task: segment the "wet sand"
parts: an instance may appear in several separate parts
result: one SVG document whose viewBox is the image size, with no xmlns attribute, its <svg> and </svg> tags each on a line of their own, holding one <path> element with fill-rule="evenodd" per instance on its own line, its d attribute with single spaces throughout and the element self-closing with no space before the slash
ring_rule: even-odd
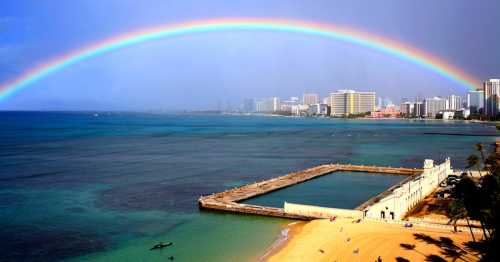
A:
<svg viewBox="0 0 500 262">
<path fill-rule="evenodd" d="M 293 236 L 297 236 L 301 231 L 303 227 L 308 223 L 304 221 L 297 221 L 289 224 L 281 231 L 281 234 L 278 239 L 274 242 L 272 246 L 267 249 L 265 253 L 258 261 L 267 261 L 269 258 L 273 256 L 285 247 L 290 241 L 293 237 Z"/>
</svg>

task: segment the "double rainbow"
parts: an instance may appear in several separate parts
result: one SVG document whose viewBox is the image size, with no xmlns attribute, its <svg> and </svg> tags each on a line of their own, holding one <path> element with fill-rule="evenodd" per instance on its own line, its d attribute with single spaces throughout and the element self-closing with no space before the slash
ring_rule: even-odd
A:
<svg viewBox="0 0 500 262">
<path fill-rule="evenodd" d="M 296 33 L 324 37 L 347 42 L 382 52 L 398 58 L 421 66 L 434 72 L 466 89 L 473 90 L 479 85 L 479 81 L 461 70 L 432 55 L 404 44 L 349 28 L 329 24 L 311 23 L 300 21 L 272 19 L 218 19 L 216 20 L 204 20 L 178 24 L 166 25 L 128 33 L 107 39 L 63 55 L 28 70 L 21 75 L 7 82 L 0 86 L 0 101 L 5 99 L 28 87 L 32 84 L 40 80 L 79 62 L 114 50 L 148 41 L 177 36 L 200 33 L 222 31 L 243 31 L 258 30 Z"/>
</svg>

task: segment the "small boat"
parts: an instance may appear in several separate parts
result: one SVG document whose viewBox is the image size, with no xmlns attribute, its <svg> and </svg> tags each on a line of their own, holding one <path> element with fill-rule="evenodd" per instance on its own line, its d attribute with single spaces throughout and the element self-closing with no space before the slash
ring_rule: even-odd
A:
<svg viewBox="0 0 500 262">
<path fill-rule="evenodd" d="M 171 242 L 163 243 L 165 242 L 161 242 L 155 245 L 151 248 L 149 249 L 152 250 L 160 249 L 173 245 L 173 243 Z"/>
</svg>

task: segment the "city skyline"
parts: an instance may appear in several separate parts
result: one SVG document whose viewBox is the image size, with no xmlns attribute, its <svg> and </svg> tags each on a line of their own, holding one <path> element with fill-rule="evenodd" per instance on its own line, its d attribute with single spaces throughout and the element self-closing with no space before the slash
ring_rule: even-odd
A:
<svg viewBox="0 0 500 262">
<path fill-rule="evenodd" d="M 285 96 L 315 86 L 320 94 L 329 92 L 332 86 L 358 90 L 370 87 L 383 97 L 392 96 L 394 101 L 407 97 L 436 95 L 445 96 L 451 93 L 466 92 L 465 87 L 445 77 L 447 72 L 422 66 L 398 55 L 398 48 L 380 52 L 386 46 L 384 41 L 367 41 L 358 33 L 347 35 L 363 39 L 364 46 L 338 39 L 318 37 L 320 27 L 315 27 L 316 35 L 253 30 L 243 31 L 235 28 L 227 31 L 200 33 L 158 40 L 114 51 L 73 65 L 34 82 L 30 82 L 30 87 L 1 102 L 0 109 L 37 110 L 66 109 L 97 110 L 202 109 L 216 108 L 219 100 L 236 104 L 246 97 Z M 498 27 L 493 26 L 492 18 L 462 20 L 470 10 L 492 10 L 499 6 L 497 1 L 438 3 L 425 2 L 419 5 L 387 1 L 387 5 L 372 3 L 353 4 L 341 1 L 310 4 L 302 3 L 273 2 L 260 5 L 214 2 L 209 5 L 195 5 L 201 9 L 186 10 L 190 3 L 171 3 L 166 10 L 178 10 L 174 13 L 158 12 L 166 7 L 162 1 L 151 1 L 154 10 L 127 1 L 101 3 L 93 1 L 75 1 L 70 4 L 62 2 L 31 5 L 4 3 L 0 12 L 0 27 L 4 28 L 0 44 L 0 82 L 2 86 L 48 61 L 105 39 L 157 26 L 224 18 L 231 21 L 243 18 L 282 20 L 352 28 L 352 32 L 360 32 L 397 42 L 402 46 L 435 56 L 440 61 L 481 80 L 497 76 L 500 63 L 495 57 Z M 125 9 L 138 10 L 133 14 L 123 16 Z M 432 28 L 418 21 L 425 21 L 435 24 Z M 71 19 L 71 25 L 56 22 Z M 482 39 L 480 49 L 474 39 Z M 64 13 L 54 12 L 57 8 L 64 9 Z M 379 47 L 370 49 L 376 42 Z"/>
<path fill-rule="evenodd" d="M 467 119 L 472 113 L 477 117 L 497 117 L 500 110 L 500 79 L 490 79 L 483 82 L 483 87 L 469 91 L 464 95 L 452 94 L 446 97 L 436 96 L 422 97 L 418 96 L 414 99 L 402 98 L 399 105 L 393 104 L 391 97 L 378 97 L 374 91 L 360 91 L 341 89 L 324 96 L 310 91 L 302 93 L 302 100 L 297 96 L 291 96 L 288 100 L 274 96 L 263 98 L 246 98 L 241 106 L 234 109 L 230 107 L 223 109 L 218 107 L 218 111 L 253 113 L 274 113 L 299 116 L 312 116 L 316 115 L 338 117 L 368 114 L 373 118 L 381 118 L 386 116 L 412 118 L 435 118 L 452 119 L 456 117 L 460 119 Z"/>
</svg>

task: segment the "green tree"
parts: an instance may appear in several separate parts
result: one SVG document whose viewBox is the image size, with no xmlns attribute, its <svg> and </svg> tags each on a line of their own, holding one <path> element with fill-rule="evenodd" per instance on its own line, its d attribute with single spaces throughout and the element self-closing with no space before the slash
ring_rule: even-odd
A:
<svg viewBox="0 0 500 262">
<path fill-rule="evenodd" d="M 481 159 L 472 154 L 467 160 L 467 168 L 478 167 L 483 166 L 485 172 L 479 181 L 471 179 L 473 177 L 463 177 L 455 187 L 452 193 L 455 202 L 450 206 L 450 220 L 463 215 L 460 205 L 464 206 L 466 219 L 472 219 L 477 220 L 481 223 L 484 239 L 480 242 L 481 246 L 479 250 L 482 254 L 481 261 L 500 261 L 500 256 L 499 251 L 500 243 L 497 233 L 500 226 L 500 160 L 498 148 L 489 152 L 485 152 L 485 147 L 481 144 L 477 144 L 476 148 L 481 154 Z M 488 153 L 487 157 L 485 153 Z"/>
<path fill-rule="evenodd" d="M 456 199 L 449 205 L 448 209 L 448 213 L 447 214 L 450 219 L 450 222 L 453 224 L 454 232 L 457 232 L 457 221 L 461 219 L 465 219 L 467 216 L 467 212 L 463 203 L 461 200 Z M 474 240 L 474 236 L 471 230 L 471 233 Z"/>
<path fill-rule="evenodd" d="M 477 143 L 475 146 L 477 151 L 479 151 L 480 152 L 481 158 L 483 162 L 485 161 L 484 150 L 484 145 L 481 143 Z"/>
<path fill-rule="evenodd" d="M 472 178 L 472 173 L 470 169 L 474 167 L 476 167 L 480 175 L 481 176 L 482 176 L 480 170 L 479 166 L 480 164 L 480 160 L 477 156 L 473 154 L 474 155 L 470 155 L 467 159 L 467 166 L 465 166 L 469 169 L 469 173 Z"/>
</svg>

